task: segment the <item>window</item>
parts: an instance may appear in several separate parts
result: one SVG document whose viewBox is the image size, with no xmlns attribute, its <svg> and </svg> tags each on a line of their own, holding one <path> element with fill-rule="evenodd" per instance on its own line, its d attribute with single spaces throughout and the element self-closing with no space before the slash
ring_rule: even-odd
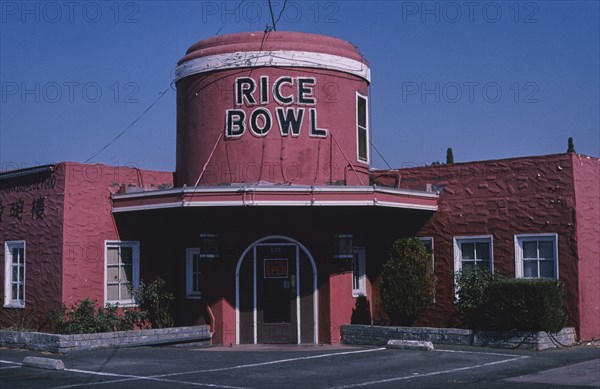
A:
<svg viewBox="0 0 600 389">
<path fill-rule="evenodd" d="M 25 241 L 5 241 L 5 274 L 4 301 L 4 307 L 23 308 L 25 304 Z"/>
<path fill-rule="evenodd" d="M 333 257 L 336 259 L 354 259 L 353 246 L 353 238 L 352 234 L 340 234 L 334 235 L 333 250 Z"/>
<path fill-rule="evenodd" d="M 201 286 L 202 284 L 201 279 L 202 275 L 201 266 L 201 257 L 199 248 L 188 248 L 186 251 L 186 297 L 191 298 L 201 298 Z"/>
<path fill-rule="evenodd" d="M 366 295 L 366 285 L 365 262 L 365 247 L 356 247 L 353 249 L 352 272 L 352 293 L 353 297 L 364 296 Z"/>
<path fill-rule="evenodd" d="M 488 270 L 491 272 L 493 271 L 493 255 L 492 238 L 491 234 L 486 236 L 462 237 L 454 237 L 454 268 L 455 272 L 461 271 L 463 269 L 467 269 L 477 267 Z"/>
<path fill-rule="evenodd" d="M 367 162 L 369 161 L 369 141 L 368 126 L 367 103 L 367 97 L 357 93 L 356 96 L 356 105 L 357 137 L 357 157 L 358 161 Z"/>
<path fill-rule="evenodd" d="M 139 284 L 139 242 L 133 241 L 105 241 L 105 303 L 125 305 L 132 305 L 134 302 L 128 287 L 137 287 Z"/>
<path fill-rule="evenodd" d="M 515 235 L 515 276 L 518 278 L 547 278 L 558 279 L 558 265 L 557 254 L 558 250 L 557 241 L 557 234 L 533 234 L 523 235 Z"/>
<path fill-rule="evenodd" d="M 430 257 L 431 261 L 431 272 L 434 272 L 434 255 L 433 251 L 434 249 L 434 245 L 433 238 L 431 237 L 418 237 L 419 240 L 425 245 L 427 252 Z"/>
</svg>

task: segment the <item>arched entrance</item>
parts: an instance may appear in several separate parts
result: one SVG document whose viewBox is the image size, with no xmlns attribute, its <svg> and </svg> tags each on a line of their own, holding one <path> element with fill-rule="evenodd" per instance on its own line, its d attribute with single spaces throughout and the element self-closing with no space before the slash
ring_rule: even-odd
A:
<svg viewBox="0 0 600 389">
<path fill-rule="evenodd" d="M 317 275 L 316 266 L 311 254 L 300 242 L 284 236 L 268 236 L 256 241 L 246 248 L 238 261 L 236 269 L 236 343 L 318 343 Z"/>
</svg>

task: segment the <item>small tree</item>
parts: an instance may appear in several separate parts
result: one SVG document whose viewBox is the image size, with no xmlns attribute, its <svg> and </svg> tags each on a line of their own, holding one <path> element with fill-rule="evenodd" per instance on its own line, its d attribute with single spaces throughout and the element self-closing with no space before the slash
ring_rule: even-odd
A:
<svg viewBox="0 0 600 389">
<path fill-rule="evenodd" d="M 452 148 L 448 148 L 447 151 L 446 160 L 446 164 L 452 164 L 454 163 L 454 159 L 453 152 Z"/>
<path fill-rule="evenodd" d="M 568 148 L 567 152 L 569 153 L 574 152 L 572 153 L 576 152 L 574 146 L 573 138 L 571 137 L 569 137 L 568 140 Z"/>
<path fill-rule="evenodd" d="M 394 242 L 389 260 L 384 264 L 381 281 L 381 295 L 384 308 L 394 325 L 411 326 L 419 315 L 432 304 L 435 292 L 435 277 L 431 269 L 430 257 L 424 244 L 418 238 L 403 238 Z"/>
<path fill-rule="evenodd" d="M 148 283 L 141 282 L 139 286 L 131 289 L 131 293 L 138 306 L 144 313 L 146 318 L 150 323 L 153 328 L 164 328 L 173 326 L 173 319 L 170 310 L 170 304 L 174 299 L 174 295 L 167 289 L 165 281 L 158 276 L 156 279 Z"/>
<path fill-rule="evenodd" d="M 456 281 L 456 303 L 458 310 L 458 315 L 461 323 L 472 328 L 478 328 L 482 326 L 482 304 L 484 300 L 486 290 L 489 285 L 495 278 L 501 276 L 492 274 L 488 269 L 483 269 L 476 266 L 475 267 L 464 269 L 456 273 L 455 277 Z"/>
</svg>

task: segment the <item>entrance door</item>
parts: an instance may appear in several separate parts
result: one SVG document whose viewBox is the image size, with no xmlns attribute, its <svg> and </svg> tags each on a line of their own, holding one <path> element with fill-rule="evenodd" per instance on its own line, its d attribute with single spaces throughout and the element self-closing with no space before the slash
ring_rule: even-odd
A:
<svg viewBox="0 0 600 389">
<path fill-rule="evenodd" d="M 317 343 L 318 335 L 317 275 L 315 262 L 309 251 L 299 242 L 284 236 L 269 236 L 255 242 L 246 248 L 240 257 L 236 270 L 236 344 L 277 343 Z"/>
<path fill-rule="evenodd" d="M 257 340 L 260 343 L 298 343 L 297 287 L 298 261 L 298 246 L 294 244 L 258 244 L 256 248 L 255 255 L 257 267 L 256 277 L 257 283 Z"/>
</svg>

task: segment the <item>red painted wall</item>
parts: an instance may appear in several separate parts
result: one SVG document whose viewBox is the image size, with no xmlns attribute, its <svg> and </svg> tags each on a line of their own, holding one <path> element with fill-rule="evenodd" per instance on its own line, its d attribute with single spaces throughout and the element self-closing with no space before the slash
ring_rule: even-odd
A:
<svg viewBox="0 0 600 389">
<path fill-rule="evenodd" d="M 63 217 L 65 181 L 65 166 L 57 166 L 56 170 L 51 173 L 28 175 L 0 181 L 0 208 L 2 213 L 0 223 L 0 304 L 4 304 L 5 241 L 25 240 L 25 309 L 0 307 L 0 325 L 4 326 L 13 324 L 20 325 L 34 324 L 40 320 L 49 308 L 60 304 L 62 284 L 62 249 Z M 37 201 L 38 207 L 43 206 L 43 212 L 39 213 L 33 212 L 34 201 Z M 22 213 L 15 212 L 17 204 L 22 201 Z"/>
<path fill-rule="evenodd" d="M 597 218 L 592 222 L 597 205 L 597 179 L 589 178 L 595 169 L 597 175 L 598 159 L 588 160 L 577 155 L 561 154 L 553 155 L 413 168 L 400 170 L 401 179 L 400 186 L 405 188 L 424 189 L 428 183 L 441 192 L 439 199 L 439 209 L 417 235 L 434 237 L 435 272 L 438 279 L 435 307 L 422 316 L 417 324 L 440 326 L 453 325 L 453 255 L 453 236 L 493 235 L 494 268 L 509 277 L 514 277 L 514 235 L 526 233 L 558 233 L 559 276 L 564 285 L 563 301 L 568 318 L 568 325 L 575 326 L 582 337 L 599 336 L 597 315 L 592 320 L 585 310 L 593 316 L 600 292 L 597 280 L 600 276 L 598 269 L 597 240 L 593 236 L 597 228 Z M 574 167 L 574 162 L 578 163 L 585 160 L 580 167 Z M 580 194 L 576 194 L 576 187 L 581 187 Z M 594 223 L 595 227 L 585 229 L 588 225 Z"/>
<path fill-rule="evenodd" d="M 579 277 L 580 319 L 579 336 L 581 340 L 589 340 L 600 337 L 600 206 L 600 160 L 576 154 L 571 154 L 574 174 L 576 213 L 576 225 L 577 231 L 576 236 L 579 262 L 578 271 Z"/>
<path fill-rule="evenodd" d="M 176 186 L 195 185 L 206 163 L 206 169 L 198 185 L 220 185 L 226 183 L 251 183 L 262 181 L 277 183 L 322 184 L 330 182 L 343 182 L 350 185 L 368 184 L 368 163 L 357 162 L 356 105 L 356 91 L 368 96 L 368 82 L 358 76 L 340 71 L 299 67 L 255 67 L 213 71 L 187 76 L 177 81 L 177 149 Z M 206 39 L 193 45 L 178 64 L 185 65 L 191 60 L 208 56 L 235 52 L 283 50 L 315 52 L 343 56 L 367 65 L 358 51 L 349 43 L 339 39 L 312 34 L 284 32 L 271 32 L 265 36 L 261 33 L 234 34 Z M 274 100 L 272 89 L 275 82 L 281 76 L 314 78 L 315 84 L 311 95 L 316 100 L 315 105 L 297 103 L 298 94 L 297 85 L 283 87 L 283 94 L 295 96 L 291 105 L 283 105 Z M 275 112 L 277 107 L 305 110 L 299 136 L 281 136 Z M 219 138 L 225 131 L 226 111 L 230 109 L 240 109 L 246 113 L 246 132 L 238 138 Z M 265 107 L 272 115 L 272 128 L 266 136 L 260 137 L 251 133 L 248 122 L 253 111 Z M 257 82 L 257 90 L 253 93 L 258 103 L 237 105 L 235 99 L 236 78 L 249 77 Z M 313 107 L 317 113 L 316 127 L 329 131 L 326 137 L 310 137 L 309 132 L 309 111 Z M 269 77 L 268 103 L 260 103 L 260 79 L 263 75 Z M 356 173 L 347 166 L 353 164 Z M 216 143 L 215 153 L 210 156 Z"/>
<path fill-rule="evenodd" d="M 54 172 L 41 176 L 26 175 L 19 178 L 0 182 L 0 199 L 5 207 L 0 224 L 1 249 L 3 254 L 5 240 L 26 240 L 25 309 L 0 309 L 0 321 L 5 324 L 11 320 L 11 315 L 26 316 L 32 323 L 41 318 L 50 307 L 64 303 L 69 306 L 85 298 L 92 298 L 100 303 L 104 303 L 104 241 L 120 239 L 113 220 L 110 195 L 123 187 L 133 186 L 150 190 L 172 185 L 172 172 L 142 171 L 136 168 L 107 166 L 100 164 L 95 165 L 64 162 L 54 166 Z M 21 219 L 10 216 L 11 203 L 23 199 L 24 208 Z M 43 199 L 44 207 L 43 216 L 33 216 L 32 205 L 35 199 Z M 1 292 L 4 293 L 4 254 L 0 266 Z"/>
<path fill-rule="evenodd" d="M 63 280 L 62 301 L 69 305 L 88 297 L 100 302 L 104 302 L 104 248 L 105 240 L 118 240 L 120 237 L 113 219 L 110 195 L 117 192 L 121 187 L 132 187 L 156 190 L 161 185 L 172 186 L 172 172 L 143 171 L 133 167 L 119 167 L 96 164 L 65 163 L 66 183 L 64 195 L 64 202 L 63 269 Z"/>
</svg>

